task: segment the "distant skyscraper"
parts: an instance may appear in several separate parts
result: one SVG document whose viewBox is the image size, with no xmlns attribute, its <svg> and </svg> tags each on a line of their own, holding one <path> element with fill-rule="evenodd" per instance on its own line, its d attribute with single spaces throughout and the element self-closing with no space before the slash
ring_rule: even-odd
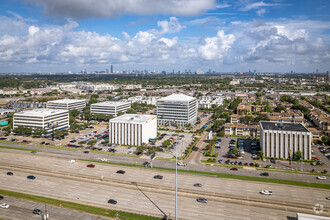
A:
<svg viewBox="0 0 330 220">
<path fill-rule="evenodd" d="M 111 70 L 110 68 L 112 74 L 113 72 L 113 65 L 111 65 Z"/>
<path fill-rule="evenodd" d="M 329 70 L 328 72 L 327 70 L 326 81 L 328 81 L 329 83 L 330 79 Z"/>
<path fill-rule="evenodd" d="M 105 73 L 106 71 L 107 75 L 109 73 L 109 69 L 106 69 Z"/>
<path fill-rule="evenodd" d="M 316 69 L 316 73 L 318 74 L 318 69 Z"/>
</svg>

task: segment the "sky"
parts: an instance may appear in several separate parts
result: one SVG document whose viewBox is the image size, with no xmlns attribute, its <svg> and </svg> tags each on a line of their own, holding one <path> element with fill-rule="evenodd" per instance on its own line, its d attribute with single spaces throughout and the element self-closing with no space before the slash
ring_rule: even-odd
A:
<svg viewBox="0 0 330 220">
<path fill-rule="evenodd" d="M 229 72 L 253 71 L 262 72 L 321 72 L 330 71 L 330 0 L 157 0 L 14 0 L 1 0 L 0 13 L 0 72 L 78 72 L 84 69 L 88 71 L 103 71 L 113 65 L 115 71 L 130 70 L 169 71 L 188 70 L 195 71 L 199 69 L 204 71 Z"/>
</svg>

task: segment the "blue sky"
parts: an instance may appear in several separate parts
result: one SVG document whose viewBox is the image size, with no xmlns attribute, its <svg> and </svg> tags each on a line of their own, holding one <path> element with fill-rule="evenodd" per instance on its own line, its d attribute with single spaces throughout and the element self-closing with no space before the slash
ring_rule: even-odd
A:
<svg viewBox="0 0 330 220">
<path fill-rule="evenodd" d="M 92 70 L 104 70 L 113 64 L 116 70 L 173 70 L 198 69 L 224 72 L 256 70 L 262 72 L 314 72 L 317 68 L 320 72 L 330 71 L 330 0 L 239 0 L 235 1 L 197 0 L 100 0 L 2 0 L 0 11 L 0 56 L 1 72 L 44 72 L 79 71 L 83 69 Z"/>
</svg>

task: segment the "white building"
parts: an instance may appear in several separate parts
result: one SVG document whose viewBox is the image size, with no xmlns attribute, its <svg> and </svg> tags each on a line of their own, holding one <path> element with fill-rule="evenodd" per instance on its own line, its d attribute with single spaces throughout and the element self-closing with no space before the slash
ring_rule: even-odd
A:
<svg viewBox="0 0 330 220">
<path fill-rule="evenodd" d="M 112 115 L 116 117 L 119 112 L 126 112 L 131 106 L 132 105 L 128 102 L 124 102 L 118 101 L 119 102 L 111 101 L 104 101 L 106 102 L 102 102 L 93 104 L 92 103 L 90 109 L 92 114 L 103 114 Z"/>
<path fill-rule="evenodd" d="M 54 124 L 56 125 L 55 129 L 59 129 L 60 130 L 69 128 L 69 114 L 68 110 L 60 110 L 50 109 L 44 108 L 46 109 L 39 109 L 21 112 L 15 113 L 13 119 L 13 127 L 14 129 L 21 125 L 22 126 L 37 128 L 39 127 L 44 128 L 49 131 L 51 131 L 52 130 L 51 125 Z"/>
<path fill-rule="evenodd" d="M 197 119 L 197 111 L 198 111 L 196 98 L 192 97 L 182 94 L 172 94 L 172 95 L 158 99 L 157 102 L 157 109 L 158 125 L 166 125 L 175 124 L 178 126 L 185 126 L 190 123 L 193 124 Z"/>
<path fill-rule="evenodd" d="M 117 87 L 113 86 L 115 85 L 105 84 L 94 84 L 84 83 L 82 84 L 78 84 L 78 87 L 83 90 L 95 92 L 96 91 L 111 91 L 116 89 Z"/>
<path fill-rule="evenodd" d="M 132 96 L 134 97 L 129 97 L 128 100 L 129 101 L 132 103 L 133 103 L 137 102 L 136 103 L 152 105 L 156 105 L 157 101 L 159 98 L 160 97 L 150 96 Z"/>
<path fill-rule="evenodd" d="M 294 153 L 298 151 L 302 152 L 302 159 L 311 160 L 311 153 L 312 133 L 305 127 L 301 124 L 295 123 L 289 123 L 267 122 L 260 122 L 260 145 L 263 152 L 265 156 L 270 157 L 274 157 L 287 159 L 294 156 Z"/>
<path fill-rule="evenodd" d="M 62 100 L 58 100 L 48 101 L 47 104 L 47 108 L 54 109 L 62 109 L 71 110 L 75 109 L 81 111 L 86 107 L 86 102 L 85 100 L 71 99 L 60 99 Z"/>
<path fill-rule="evenodd" d="M 109 141 L 110 143 L 126 145 L 140 146 L 143 143 L 148 143 L 150 138 L 157 138 L 157 116 L 151 115 L 126 114 L 110 120 L 109 123 Z"/>
<path fill-rule="evenodd" d="M 203 96 L 198 99 L 198 107 L 201 108 L 210 108 L 214 105 L 218 107 L 219 106 L 223 105 L 223 101 L 228 97 L 218 96 Z"/>
</svg>

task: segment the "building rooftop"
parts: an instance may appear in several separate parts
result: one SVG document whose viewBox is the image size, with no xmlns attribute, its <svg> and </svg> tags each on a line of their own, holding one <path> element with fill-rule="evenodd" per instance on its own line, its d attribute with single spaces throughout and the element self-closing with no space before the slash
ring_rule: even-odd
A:
<svg viewBox="0 0 330 220">
<path fill-rule="evenodd" d="M 106 102 L 102 102 L 91 104 L 94 106 L 118 106 L 129 103 L 130 102 L 116 101 L 104 101 Z"/>
<path fill-rule="evenodd" d="M 310 132 L 308 129 L 301 124 L 299 123 L 291 123 L 273 122 L 267 122 L 264 121 L 260 122 L 260 127 L 264 130 L 277 130 L 288 131 L 305 132 Z"/>
<path fill-rule="evenodd" d="M 179 93 L 177 94 L 173 94 L 166 97 L 164 97 L 157 100 L 160 101 L 178 101 L 176 102 L 183 101 L 191 101 L 196 99 L 196 98 L 182 94 L 183 93 Z"/>
<path fill-rule="evenodd" d="M 61 113 L 68 112 L 68 110 L 52 109 L 44 108 L 40 109 L 36 109 L 22 112 L 15 113 L 14 116 L 35 116 L 44 117 L 49 116 L 55 114 Z"/>
<path fill-rule="evenodd" d="M 74 99 L 62 99 L 58 100 L 49 101 L 46 103 L 50 103 L 63 104 L 69 104 L 79 102 L 84 101 L 86 100 Z"/>
<path fill-rule="evenodd" d="M 10 109 L 6 109 L 0 108 L 0 113 L 13 112 L 16 110 Z"/>
<path fill-rule="evenodd" d="M 136 124 L 143 123 L 147 122 L 151 120 L 157 119 L 157 116 L 153 115 L 148 115 L 130 114 L 126 114 L 122 115 L 110 120 L 110 122 L 130 123 Z"/>
</svg>

